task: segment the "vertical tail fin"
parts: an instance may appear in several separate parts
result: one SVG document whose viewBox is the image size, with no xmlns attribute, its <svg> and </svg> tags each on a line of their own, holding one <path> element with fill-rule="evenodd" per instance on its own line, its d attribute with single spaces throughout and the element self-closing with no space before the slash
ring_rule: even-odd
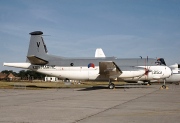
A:
<svg viewBox="0 0 180 123">
<path fill-rule="evenodd" d="M 43 32 L 39 31 L 35 31 L 30 33 L 31 36 L 29 46 L 27 57 L 28 58 L 27 61 L 31 62 L 33 64 L 47 64 L 47 61 L 45 60 L 47 57 L 47 52 L 48 52 L 42 36 Z"/>
<path fill-rule="evenodd" d="M 36 32 L 31 32 L 30 34 L 31 36 L 30 41 L 29 48 L 27 56 L 33 56 L 31 55 L 38 56 L 43 55 L 48 53 L 46 52 L 48 52 L 42 36 L 43 32 L 39 31 L 34 31 Z"/>
<path fill-rule="evenodd" d="M 95 57 L 106 57 L 102 49 L 101 48 L 97 48 L 95 52 Z"/>
</svg>

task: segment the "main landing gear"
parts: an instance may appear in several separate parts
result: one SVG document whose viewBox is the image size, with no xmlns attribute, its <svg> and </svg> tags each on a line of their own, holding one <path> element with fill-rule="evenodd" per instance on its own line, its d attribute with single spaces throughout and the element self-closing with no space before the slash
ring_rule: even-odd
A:
<svg viewBox="0 0 180 123">
<path fill-rule="evenodd" d="M 108 88 L 110 89 L 114 89 L 115 88 L 115 84 L 113 83 L 112 82 L 109 78 L 109 83 Z"/>
<path fill-rule="evenodd" d="M 143 81 L 142 85 L 151 85 L 151 82 L 149 81 Z"/>
</svg>

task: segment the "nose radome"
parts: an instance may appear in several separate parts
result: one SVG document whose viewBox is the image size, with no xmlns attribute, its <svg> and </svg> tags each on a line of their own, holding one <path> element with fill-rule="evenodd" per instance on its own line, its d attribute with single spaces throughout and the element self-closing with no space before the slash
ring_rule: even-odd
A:
<svg viewBox="0 0 180 123">
<path fill-rule="evenodd" d="M 168 67 L 166 67 L 166 76 L 169 77 L 172 75 L 172 70 Z"/>
</svg>

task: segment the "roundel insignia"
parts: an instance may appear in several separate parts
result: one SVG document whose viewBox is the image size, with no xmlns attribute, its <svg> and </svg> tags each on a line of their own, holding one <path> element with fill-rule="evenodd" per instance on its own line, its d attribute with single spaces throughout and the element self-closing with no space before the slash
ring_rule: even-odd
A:
<svg viewBox="0 0 180 123">
<path fill-rule="evenodd" d="M 88 66 L 88 68 L 93 67 L 94 69 L 95 65 L 93 63 L 89 63 Z"/>
</svg>

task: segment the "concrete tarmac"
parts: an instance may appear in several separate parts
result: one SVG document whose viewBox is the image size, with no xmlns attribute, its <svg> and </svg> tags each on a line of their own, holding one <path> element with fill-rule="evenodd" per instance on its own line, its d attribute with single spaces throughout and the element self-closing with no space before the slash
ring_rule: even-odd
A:
<svg viewBox="0 0 180 123">
<path fill-rule="evenodd" d="M 159 89 L 160 85 L 142 86 L 143 85 L 134 86 L 118 87 L 114 90 L 110 90 L 103 87 L 82 88 L 74 89 L 47 89 L 39 90 L 17 89 L 0 89 L 0 123 L 180 123 L 180 86 L 178 85 L 170 84 L 168 90 L 163 90 Z"/>
</svg>

